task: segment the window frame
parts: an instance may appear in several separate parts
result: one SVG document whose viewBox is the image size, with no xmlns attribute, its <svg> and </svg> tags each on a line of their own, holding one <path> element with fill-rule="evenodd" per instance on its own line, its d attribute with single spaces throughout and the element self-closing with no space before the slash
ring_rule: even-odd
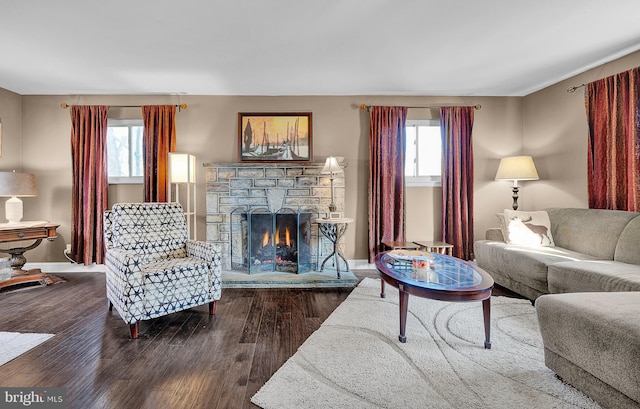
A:
<svg viewBox="0 0 640 409">
<path fill-rule="evenodd" d="M 108 184 L 122 184 L 127 185 L 140 184 L 144 184 L 144 176 L 108 176 Z M 130 128 L 136 126 L 144 126 L 143 119 L 120 119 L 108 118 L 108 127 L 123 127 L 125 126 Z M 131 170 L 133 164 L 131 147 L 133 135 L 130 129 L 128 134 L 129 158 L 129 165 Z M 107 147 L 109 142 L 107 141 Z"/>
<path fill-rule="evenodd" d="M 405 187 L 441 187 L 442 183 L 442 176 L 405 176 Z M 410 120 L 406 120 L 405 124 L 405 128 L 412 126 L 418 127 L 419 126 L 436 126 L 440 127 L 440 119 L 412 119 Z M 415 169 L 419 169 L 419 146 L 416 146 L 416 157 L 417 161 L 415 164 Z M 416 145 L 418 145 L 420 138 L 417 137 L 417 131 L 416 133 Z M 406 150 L 405 152 L 405 161 L 406 159 Z M 442 157 L 441 159 L 441 167 L 442 165 Z M 405 143 L 407 142 L 405 138 Z"/>
</svg>

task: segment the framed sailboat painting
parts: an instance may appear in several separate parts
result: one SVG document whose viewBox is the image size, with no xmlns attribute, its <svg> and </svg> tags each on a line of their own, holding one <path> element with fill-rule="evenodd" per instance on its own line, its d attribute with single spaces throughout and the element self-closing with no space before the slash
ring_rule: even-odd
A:
<svg viewBox="0 0 640 409">
<path fill-rule="evenodd" d="M 241 162 L 281 162 L 285 161 L 302 162 L 312 162 L 312 112 L 290 112 L 288 113 L 238 113 L 238 144 Z"/>
</svg>

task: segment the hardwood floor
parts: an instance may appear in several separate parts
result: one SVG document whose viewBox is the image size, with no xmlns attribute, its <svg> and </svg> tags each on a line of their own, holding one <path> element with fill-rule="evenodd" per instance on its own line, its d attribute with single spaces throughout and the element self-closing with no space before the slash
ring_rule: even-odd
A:
<svg viewBox="0 0 640 409">
<path fill-rule="evenodd" d="M 1 367 L 0 387 L 66 387 L 68 409 L 105 408 L 121 409 L 136 408 L 220 408 L 257 408 L 249 402 L 251 397 L 320 325 L 348 295 L 352 289 L 224 289 L 214 317 L 209 317 L 207 305 L 141 323 L 139 340 L 130 340 L 128 328 L 115 311 L 109 314 L 105 293 L 105 279 L 102 273 L 57 274 L 67 279 L 64 283 L 0 294 L 1 331 L 53 333 L 53 338 Z M 354 272 L 359 280 L 367 276 L 378 278 L 375 271 L 359 270 Z M 510 295 L 498 289 L 495 294 Z"/>
<path fill-rule="evenodd" d="M 320 325 L 349 294 L 352 289 L 224 289 L 215 316 L 209 317 L 207 305 L 141 323 L 139 340 L 130 340 L 127 326 L 115 312 L 109 313 L 106 299 L 104 274 L 98 273 L 57 274 L 68 281 L 63 283 L 0 294 L 1 331 L 52 333 L 56 336 L 3 366 L 0 372 L 0 387 L 66 387 L 68 408 L 208 408 L 256 408 L 249 399 Z M 359 279 L 368 276 L 377 277 L 376 272 L 358 272 Z"/>
</svg>

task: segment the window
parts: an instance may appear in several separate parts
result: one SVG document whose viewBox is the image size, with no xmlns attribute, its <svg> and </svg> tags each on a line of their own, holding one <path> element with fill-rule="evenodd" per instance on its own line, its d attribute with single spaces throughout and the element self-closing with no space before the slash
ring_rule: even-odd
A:
<svg viewBox="0 0 640 409">
<path fill-rule="evenodd" d="M 439 120 L 429 119 L 431 120 L 407 120 L 406 124 L 405 179 L 405 186 L 410 187 L 428 187 L 441 186 L 441 162 L 442 148 L 440 126 Z"/>
<path fill-rule="evenodd" d="M 109 119 L 107 135 L 108 182 L 111 184 L 143 184 L 143 125 L 142 120 L 123 120 Z"/>
</svg>

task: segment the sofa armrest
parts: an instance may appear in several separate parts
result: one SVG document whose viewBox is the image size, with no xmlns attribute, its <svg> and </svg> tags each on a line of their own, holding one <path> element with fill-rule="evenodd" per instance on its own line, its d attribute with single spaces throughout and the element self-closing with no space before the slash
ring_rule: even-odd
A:
<svg viewBox="0 0 640 409">
<path fill-rule="evenodd" d="M 505 242 L 504 237 L 501 229 L 499 228 L 491 228 L 486 231 L 486 240 Z"/>
</svg>

